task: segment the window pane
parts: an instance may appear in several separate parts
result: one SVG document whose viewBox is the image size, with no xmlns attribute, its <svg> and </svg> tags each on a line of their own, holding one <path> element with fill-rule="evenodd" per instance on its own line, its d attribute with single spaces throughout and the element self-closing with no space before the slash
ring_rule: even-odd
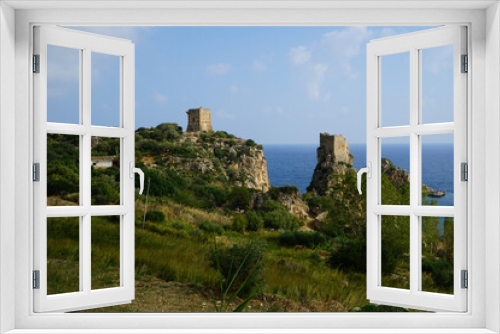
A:
<svg viewBox="0 0 500 334">
<path fill-rule="evenodd" d="M 409 52 L 397 54 L 381 56 L 381 121 L 383 127 L 410 125 L 410 81 L 409 58 Z"/>
<path fill-rule="evenodd" d="M 453 142 L 454 138 L 454 134 L 440 134 L 438 135 L 427 135 L 421 136 L 422 146 L 422 163 L 421 167 L 422 175 L 422 205 L 454 206 L 454 146 Z"/>
<path fill-rule="evenodd" d="M 74 292 L 79 291 L 79 256 L 80 248 L 79 244 L 80 236 L 80 217 L 67 217 L 63 218 L 47 218 L 47 295 Z"/>
<path fill-rule="evenodd" d="M 91 202 L 92 205 L 120 205 L 120 138 L 92 137 L 91 143 L 92 147 L 92 155 L 91 159 L 92 165 L 92 176 L 91 189 L 92 193 Z"/>
<path fill-rule="evenodd" d="M 382 286 L 404 289 L 410 289 L 410 217 L 406 216 L 381 216 L 381 240 L 382 248 L 381 253 Z"/>
<path fill-rule="evenodd" d="M 409 137 L 395 137 L 391 138 L 381 138 L 381 205 L 410 205 L 410 180 L 409 176 L 410 158 L 410 148 Z"/>
<path fill-rule="evenodd" d="M 453 218 L 449 217 L 444 218 L 440 217 L 422 217 L 422 291 L 443 293 L 450 294 L 454 293 L 453 283 L 454 275 L 454 263 L 453 259 L 454 249 L 454 222 Z"/>
<path fill-rule="evenodd" d="M 96 216 L 91 218 L 91 289 L 98 289 L 116 287 L 120 287 L 120 234 L 121 216 Z"/>
<path fill-rule="evenodd" d="M 79 124 L 80 118 L 80 50 L 57 46 L 47 45 L 47 122 Z"/>
<path fill-rule="evenodd" d="M 48 134 L 47 137 L 47 206 L 74 206 L 79 205 L 79 189 L 80 185 L 79 164 L 79 146 L 80 138 L 76 135 Z"/>
<path fill-rule="evenodd" d="M 422 123 L 454 122 L 454 84 L 453 61 L 453 45 L 448 45 L 439 47 L 421 50 L 421 90 L 422 112 Z"/>
<path fill-rule="evenodd" d="M 120 79 L 120 57 L 100 53 L 92 52 L 92 73 L 91 106 L 92 110 L 91 117 L 91 125 L 116 127 L 120 127 L 120 92 L 121 88 Z"/>
</svg>

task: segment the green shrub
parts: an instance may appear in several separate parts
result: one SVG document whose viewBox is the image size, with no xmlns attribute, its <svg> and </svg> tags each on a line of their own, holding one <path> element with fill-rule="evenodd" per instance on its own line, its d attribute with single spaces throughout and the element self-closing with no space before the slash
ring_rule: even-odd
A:
<svg viewBox="0 0 500 334">
<path fill-rule="evenodd" d="M 208 233 L 212 233 L 216 234 L 221 235 L 224 231 L 223 227 L 217 224 L 212 223 L 208 221 L 203 221 L 199 226 L 200 230 L 204 231 Z"/>
<path fill-rule="evenodd" d="M 186 229 L 186 224 L 180 221 L 174 221 L 172 225 L 172 227 L 178 230 L 182 230 Z"/>
<path fill-rule="evenodd" d="M 165 221 L 165 216 L 163 212 L 159 211 L 154 211 L 154 210 L 146 213 L 146 220 L 154 222 L 161 222 Z"/>
<path fill-rule="evenodd" d="M 264 226 L 264 222 L 262 218 L 257 212 L 253 211 L 248 211 L 246 212 L 247 224 L 247 230 L 253 231 L 257 231 L 261 230 Z"/>
<path fill-rule="evenodd" d="M 248 222 L 247 221 L 246 215 L 242 214 L 237 214 L 233 216 L 232 230 L 239 232 L 243 232 L 246 230 Z"/>
<path fill-rule="evenodd" d="M 336 268 L 349 269 L 357 272 L 364 273 L 366 272 L 366 240 L 350 240 L 348 239 L 343 241 L 341 244 L 336 250 L 332 250 L 331 254 L 327 262 L 332 268 Z"/>
<path fill-rule="evenodd" d="M 264 226 L 269 229 L 296 230 L 301 225 L 301 221 L 295 216 L 281 209 L 280 210 L 276 210 L 269 212 L 264 213 Z"/>
<path fill-rule="evenodd" d="M 113 186 L 106 182 L 102 182 L 98 181 L 98 182 L 91 182 L 92 205 L 108 205 L 119 204 L 120 196 L 117 190 Z"/>
<path fill-rule="evenodd" d="M 312 249 L 317 247 L 326 243 L 326 239 L 324 235 L 318 232 L 287 231 L 280 235 L 279 240 L 282 245 L 290 247 L 298 245 L 307 247 Z"/>
<path fill-rule="evenodd" d="M 264 284 L 263 274 L 264 270 L 263 256 L 266 248 L 265 244 L 258 242 L 249 242 L 251 243 L 236 244 L 228 248 L 217 248 L 210 250 L 207 254 L 207 258 L 210 262 L 210 266 L 216 269 L 219 266 L 221 274 L 226 281 L 234 278 L 233 286 L 233 290 L 237 289 L 247 280 L 245 284 L 238 295 L 243 298 L 248 297 Z"/>
<path fill-rule="evenodd" d="M 277 210 L 283 210 L 283 209 L 282 205 L 278 202 L 270 198 L 266 198 L 261 208 L 264 212 L 269 212 Z"/>
<path fill-rule="evenodd" d="M 440 259 L 434 261 L 423 259 L 422 262 L 422 271 L 430 273 L 434 282 L 436 286 L 446 288 L 453 289 L 453 282 L 454 274 L 453 269 L 453 264 L 446 260 Z"/>
<path fill-rule="evenodd" d="M 257 145 L 254 140 L 250 139 L 249 139 L 244 143 L 248 146 L 253 147 Z"/>
<path fill-rule="evenodd" d="M 227 132 L 223 131 L 218 131 L 214 132 L 213 136 L 219 138 L 227 138 L 228 135 Z"/>
<path fill-rule="evenodd" d="M 233 208 L 245 208 L 249 206 L 250 204 L 251 198 L 251 194 L 249 189 L 244 187 L 233 187 L 229 196 L 230 201 L 232 209 Z"/>
</svg>

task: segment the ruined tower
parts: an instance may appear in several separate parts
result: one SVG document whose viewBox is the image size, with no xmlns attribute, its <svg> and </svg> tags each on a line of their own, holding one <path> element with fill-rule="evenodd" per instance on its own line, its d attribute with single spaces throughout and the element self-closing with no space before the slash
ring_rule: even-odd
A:
<svg viewBox="0 0 500 334">
<path fill-rule="evenodd" d="M 341 135 L 331 135 L 327 133 L 320 133 L 320 145 L 317 150 L 317 160 L 318 160 L 311 183 L 307 189 L 308 192 L 315 192 L 321 195 L 327 194 L 332 186 L 334 181 L 331 175 L 345 175 L 349 173 L 352 168 L 355 171 L 352 166 L 354 156 L 350 153 L 348 144 L 345 138 Z"/>
<path fill-rule="evenodd" d="M 211 113 L 210 109 L 202 108 L 204 107 L 198 107 L 200 108 L 190 109 L 187 111 L 188 117 L 188 121 L 187 132 L 213 131 L 211 123 Z"/>
</svg>

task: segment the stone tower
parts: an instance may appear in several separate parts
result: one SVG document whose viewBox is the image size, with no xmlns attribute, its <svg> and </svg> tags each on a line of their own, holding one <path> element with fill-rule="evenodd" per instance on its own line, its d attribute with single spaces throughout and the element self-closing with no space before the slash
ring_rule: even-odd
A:
<svg viewBox="0 0 500 334">
<path fill-rule="evenodd" d="M 211 123 L 211 113 L 210 109 L 203 108 L 203 107 L 192 109 L 187 110 L 188 117 L 188 121 L 187 132 L 204 132 L 213 131 Z"/>
<path fill-rule="evenodd" d="M 352 166 L 354 156 L 350 153 L 348 144 L 345 138 L 341 135 L 331 135 L 327 133 L 320 133 L 320 145 L 317 150 L 317 160 L 318 160 L 311 183 L 307 189 L 308 192 L 315 192 L 321 195 L 327 194 L 332 186 L 334 181 L 331 177 L 333 175 L 345 175 L 349 173 L 352 168 L 355 171 Z"/>
</svg>

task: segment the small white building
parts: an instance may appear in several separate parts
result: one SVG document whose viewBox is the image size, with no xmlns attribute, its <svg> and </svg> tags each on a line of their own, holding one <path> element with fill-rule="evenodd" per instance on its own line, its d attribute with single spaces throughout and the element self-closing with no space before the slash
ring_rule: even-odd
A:
<svg viewBox="0 0 500 334">
<path fill-rule="evenodd" d="M 116 158 L 113 156 L 92 156 L 91 159 L 92 167 L 96 169 L 104 169 L 111 168 L 113 165 L 113 160 Z"/>
</svg>

